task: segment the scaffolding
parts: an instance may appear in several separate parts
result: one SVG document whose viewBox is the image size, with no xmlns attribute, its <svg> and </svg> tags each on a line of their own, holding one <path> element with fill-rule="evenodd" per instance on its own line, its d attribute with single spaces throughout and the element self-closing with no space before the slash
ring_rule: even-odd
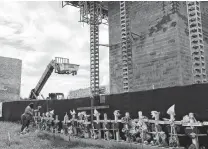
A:
<svg viewBox="0 0 208 149">
<path fill-rule="evenodd" d="M 86 23 L 89 24 L 90 23 L 89 12 L 89 3 L 88 5 L 87 1 L 79 1 L 80 11 L 80 22 Z"/>
<path fill-rule="evenodd" d="M 121 42 L 122 58 L 122 62 L 123 80 L 123 92 L 129 92 L 129 82 L 130 76 L 132 72 L 132 50 L 131 37 L 130 22 L 128 9 L 127 2 L 123 1 L 121 1 L 120 4 L 120 16 L 121 34 Z"/>
<path fill-rule="evenodd" d="M 203 83 L 207 82 L 207 78 L 205 62 L 204 49 L 203 37 L 202 30 L 201 15 L 200 6 L 200 2 L 194 1 L 190 1 L 192 2 L 186 2 L 187 8 L 188 23 L 189 33 L 190 46 L 193 64 L 192 65 L 192 71 L 194 82 L 194 83 L 198 84 L 199 83 Z"/>
<path fill-rule="evenodd" d="M 94 2 L 90 2 L 90 63 L 91 61 L 90 66 L 91 64 L 90 69 L 91 69 L 90 82 L 91 90 L 92 94 L 96 96 L 99 95 L 99 24 L 101 23 L 99 18 L 100 12 L 100 2 L 96 2 L 92 1 Z"/>
</svg>

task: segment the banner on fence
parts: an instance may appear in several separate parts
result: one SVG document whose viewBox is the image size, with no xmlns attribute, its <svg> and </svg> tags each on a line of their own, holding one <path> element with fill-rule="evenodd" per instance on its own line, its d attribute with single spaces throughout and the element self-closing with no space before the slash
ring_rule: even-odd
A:
<svg viewBox="0 0 208 149">
<path fill-rule="evenodd" d="M 2 117 L 2 102 L 0 102 L 0 117 Z"/>
</svg>

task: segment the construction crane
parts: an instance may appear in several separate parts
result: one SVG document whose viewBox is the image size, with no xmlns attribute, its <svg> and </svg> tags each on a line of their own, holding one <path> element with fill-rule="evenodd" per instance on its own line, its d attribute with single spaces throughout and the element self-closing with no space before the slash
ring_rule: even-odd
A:
<svg viewBox="0 0 208 149">
<path fill-rule="evenodd" d="M 102 24 L 107 24 L 108 22 L 108 16 L 107 3 L 106 3 L 99 1 L 63 1 L 62 3 L 62 7 L 69 5 L 76 7 L 80 9 L 80 22 L 85 23 L 90 25 L 90 88 L 92 96 L 99 96 L 99 46 L 107 46 L 109 45 L 99 44 L 99 25 Z"/>
<path fill-rule="evenodd" d="M 47 81 L 51 75 L 54 69 L 55 69 L 55 73 L 60 74 L 67 74 L 77 75 L 77 70 L 78 72 L 79 65 L 75 64 L 71 64 L 69 63 L 69 59 L 66 58 L 56 57 L 55 60 L 51 60 L 51 61 L 47 66 L 42 76 L 34 89 L 31 90 L 29 97 L 29 99 L 37 99 L 40 93 Z M 56 95 L 60 95 L 60 92 L 59 94 Z M 50 94 L 49 95 L 50 97 Z"/>
<path fill-rule="evenodd" d="M 80 9 L 80 22 L 82 22 L 90 25 L 90 82 L 91 102 L 91 122 L 93 122 L 93 111 L 94 101 L 95 97 L 100 95 L 99 90 L 100 92 L 99 83 L 99 35 L 99 25 L 102 24 L 107 24 L 108 22 L 108 15 L 107 2 L 97 1 L 62 1 L 62 8 L 67 5 L 70 5 L 76 7 Z"/>
</svg>

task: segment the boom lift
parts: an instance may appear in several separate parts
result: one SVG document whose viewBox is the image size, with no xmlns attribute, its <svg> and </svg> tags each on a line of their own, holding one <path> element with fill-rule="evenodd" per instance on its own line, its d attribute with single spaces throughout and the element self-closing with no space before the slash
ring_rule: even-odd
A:
<svg viewBox="0 0 208 149">
<path fill-rule="evenodd" d="M 56 70 L 54 72 L 58 74 L 67 74 L 77 75 L 77 70 L 78 72 L 79 65 L 75 64 L 71 64 L 69 63 L 69 59 L 65 58 L 57 57 L 55 57 L 55 60 L 51 60 L 51 61 L 46 68 L 43 74 L 35 88 L 31 90 L 29 97 L 31 99 L 37 99 L 42 89 L 47 81 L 51 75 L 54 69 Z"/>
</svg>

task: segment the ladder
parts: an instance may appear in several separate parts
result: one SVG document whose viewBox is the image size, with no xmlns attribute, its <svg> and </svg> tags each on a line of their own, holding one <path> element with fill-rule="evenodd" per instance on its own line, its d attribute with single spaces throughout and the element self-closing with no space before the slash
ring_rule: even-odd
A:
<svg viewBox="0 0 208 149">
<path fill-rule="evenodd" d="M 129 92 L 129 82 L 130 76 L 132 73 L 132 50 L 131 39 L 130 22 L 127 6 L 126 7 L 127 3 L 128 2 L 122 1 L 120 3 L 120 16 L 121 34 L 121 42 L 122 58 L 122 62 L 123 80 L 123 92 Z"/>
<path fill-rule="evenodd" d="M 191 2 L 186 2 L 187 8 L 188 23 L 189 33 L 190 47 L 193 64 L 192 65 L 192 71 L 193 75 L 194 83 L 198 84 L 199 83 L 203 83 L 207 82 L 206 66 L 205 61 L 204 50 L 203 35 L 202 30 L 201 15 L 200 6 L 200 2 L 196 1 L 189 1 Z"/>
</svg>

